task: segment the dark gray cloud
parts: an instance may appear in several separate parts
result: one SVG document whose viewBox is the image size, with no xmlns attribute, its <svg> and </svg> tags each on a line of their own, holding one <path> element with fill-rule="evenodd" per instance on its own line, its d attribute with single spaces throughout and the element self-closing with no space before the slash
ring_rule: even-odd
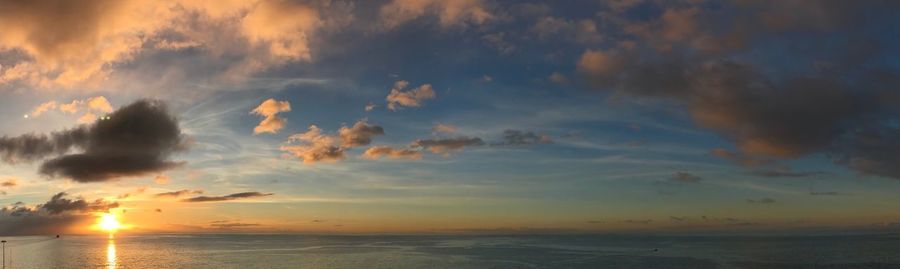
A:
<svg viewBox="0 0 900 269">
<path fill-rule="evenodd" d="M 772 160 L 797 158 L 815 153 L 827 152 L 840 164 L 865 174 L 900 178 L 897 150 L 898 143 L 892 138 L 891 119 L 897 116 L 898 103 L 895 92 L 900 83 L 899 75 L 879 62 L 886 50 L 880 48 L 879 37 L 860 31 L 849 31 L 863 25 L 881 25 L 870 17 L 898 4 L 887 1 L 816 1 L 802 4 L 790 1 L 749 3 L 740 2 L 723 4 L 722 9 L 710 9 L 700 5 L 661 5 L 662 12 L 658 17 L 636 21 L 625 17 L 612 21 L 633 36 L 611 48 L 586 50 L 578 62 L 578 69 L 593 87 L 613 92 L 616 97 L 655 98 L 682 104 L 697 126 L 714 131 L 734 143 L 739 153 L 716 155 L 746 166 L 760 165 Z M 790 52 L 791 59 L 760 60 L 745 57 L 756 44 L 776 40 Z M 789 33 L 812 33 L 812 39 L 838 34 L 850 36 L 851 41 L 835 46 L 785 35 Z M 794 176 L 783 172 L 777 176 Z"/>
<path fill-rule="evenodd" d="M 639 224 L 646 225 L 651 224 L 653 220 L 648 219 L 644 220 L 640 220 L 626 219 L 628 220 L 623 220 L 619 221 L 620 223 L 635 224 Z"/>
<path fill-rule="evenodd" d="M 251 227 L 260 226 L 260 224 L 256 223 L 251 223 L 229 222 L 220 222 L 218 223 L 214 223 L 210 224 L 211 227 L 224 229 L 233 228 L 238 228 Z"/>
<path fill-rule="evenodd" d="M 762 198 L 760 199 L 747 199 L 746 201 L 747 203 L 756 204 L 771 204 L 777 202 L 773 199 L 769 198 Z"/>
<path fill-rule="evenodd" d="M 360 146 L 368 145 L 372 142 L 372 137 L 378 135 L 384 135 L 384 129 L 380 126 L 368 124 L 366 120 L 364 119 L 355 123 L 353 126 L 349 127 L 344 126 L 339 129 L 339 135 L 341 139 L 341 146 L 345 148 L 350 148 Z"/>
<path fill-rule="evenodd" d="M 184 195 L 195 194 L 202 194 L 204 190 L 194 190 L 184 189 L 182 190 L 181 190 L 169 192 L 158 193 L 154 195 L 154 197 L 159 198 L 176 198 Z"/>
<path fill-rule="evenodd" d="M 101 199 L 90 201 L 81 198 L 69 199 L 66 193 L 62 192 L 53 196 L 45 203 L 33 206 L 29 206 L 19 202 L 0 208 L 0 233 L 8 235 L 28 235 L 57 234 L 66 232 L 74 227 L 86 225 L 95 219 L 92 213 L 97 212 L 104 212 L 119 207 L 118 203 L 105 201 Z"/>
<path fill-rule="evenodd" d="M 200 196 L 184 199 L 180 201 L 185 202 L 211 202 L 226 201 L 247 198 L 261 197 L 273 195 L 273 193 L 248 192 L 247 192 L 243 192 L 222 196 Z"/>
<path fill-rule="evenodd" d="M 817 171 L 803 171 L 801 172 L 793 171 L 790 169 L 758 169 L 750 172 L 750 174 L 757 176 L 763 177 L 774 178 L 791 177 L 796 178 L 808 177 L 818 175 L 825 175 L 828 173 Z"/>
<path fill-rule="evenodd" d="M 83 127 L 48 134 L 27 134 L 15 137 L 0 136 L 0 158 L 7 163 L 15 163 L 36 161 L 54 155 L 61 155 L 76 147 L 84 147 L 88 139 L 88 129 Z"/>
<path fill-rule="evenodd" d="M 703 179 L 700 177 L 687 172 L 677 172 L 670 177 L 671 182 L 672 181 L 684 183 L 698 183 Z"/>
<path fill-rule="evenodd" d="M 412 143 L 411 146 L 425 149 L 437 154 L 447 154 L 461 150 L 466 147 L 473 146 L 479 146 L 484 145 L 484 141 L 480 138 L 476 137 L 471 137 L 460 136 L 462 137 L 450 138 L 417 140 Z"/>
<path fill-rule="evenodd" d="M 49 214 L 54 215 L 70 212 L 94 212 L 107 211 L 112 208 L 116 208 L 120 205 L 116 202 L 108 202 L 102 199 L 98 199 L 93 201 L 87 201 L 81 198 L 71 199 L 66 198 L 67 193 L 61 192 L 51 197 L 49 201 L 41 205 L 40 209 L 46 210 Z"/>
<path fill-rule="evenodd" d="M 167 160 L 172 154 L 185 148 L 183 136 L 175 117 L 170 115 L 164 103 L 159 101 L 141 100 L 117 110 L 109 115 L 109 119 L 97 121 L 88 128 L 83 153 L 69 154 L 48 160 L 41 165 L 40 173 L 54 177 L 67 177 L 79 182 L 95 182 L 111 180 L 122 177 L 142 175 L 165 170 L 178 166 L 180 163 Z"/>
<path fill-rule="evenodd" d="M 833 196 L 842 195 L 842 193 L 837 192 L 833 191 L 821 192 L 812 191 L 808 194 L 815 196 Z"/>
<path fill-rule="evenodd" d="M 864 127 L 850 132 L 837 141 L 831 154 L 836 163 L 849 167 L 863 174 L 895 178 L 900 179 L 900 129 L 892 127 L 882 126 L 875 127 Z"/>
<path fill-rule="evenodd" d="M 506 146 L 520 146 L 538 144 L 546 144 L 552 142 L 549 136 L 536 134 L 530 131 L 512 130 L 508 129 L 503 132 L 503 137 L 501 142 L 493 144 L 495 145 Z"/>
<path fill-rule="evenodd" d="M 96 182 L 156 172 L 176 167 L 179 163 L 167 160 L 173 153 L 184 149 L 184 140 L 176 119 L 168 113 L 165 105 L 160 101 L 141 100 L 123 107 L 109 115 L 109 119 L 97 121 L 93 124 L 50 134 L 28 134 L 16 137 L 0 137 L 0 154 L 5 162 L 11 163 L 36 161 L 51 158 L 40 165 L 40 173 L 53 177 L 65 177 L 80 182 Z M 83 150 L 79 153 L 68 153 L 74 149 Z"/>
</svg>

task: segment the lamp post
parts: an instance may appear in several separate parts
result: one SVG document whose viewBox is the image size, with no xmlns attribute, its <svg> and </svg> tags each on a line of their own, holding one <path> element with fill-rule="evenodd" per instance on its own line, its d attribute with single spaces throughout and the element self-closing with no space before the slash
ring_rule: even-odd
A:
<svg viewBox="0 0 900 269">
<path fill-rule="evenodd" d="M 2 264 L 3 262 L 2 268 L 4 269 L 6 268 L 5 257 L 5 243 L 7 242 L 6 240 L 2 240 L 0 243 L 2 243 L 2 253 L 3 251 L 2 258 Z"/>
</svg>

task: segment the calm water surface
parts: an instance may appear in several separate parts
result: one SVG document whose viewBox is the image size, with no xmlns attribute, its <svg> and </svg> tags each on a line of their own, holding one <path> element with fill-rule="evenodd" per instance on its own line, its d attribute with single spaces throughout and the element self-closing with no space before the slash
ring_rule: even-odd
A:
<svg viewBox="0 0 900 269">
<path fill-rule="evenodd" d="M 426 268 L 430 269 L 453 268 L 900 268 L 900 235 L 777 237 L 663 236 L 611 236 L 607 235 L 565 236 L 355 236 L 291 235 L 233 235 L 157 235 L 119 236 L 111 240 L 103 236 L 23 237 L 6 237 L 6 268 L 322 268 Z"/>
</svg>

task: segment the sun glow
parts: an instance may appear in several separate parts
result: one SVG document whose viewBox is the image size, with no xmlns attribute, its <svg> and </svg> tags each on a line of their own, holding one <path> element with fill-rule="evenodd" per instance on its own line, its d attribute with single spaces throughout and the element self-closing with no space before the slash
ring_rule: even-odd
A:
<svg viewBox="0 0 900 269">
<path fill-rule="evenodd" d="M 112 233 L 121 228 L 121 225 L 114 214 L 113 214 L 106 213 L 101 216 L 101 220 L 98 224 L 100 228 L 104 230 Z"/>
<path fill-rule="evenodd" d="M 110 238 L 112 238 L 113 234 L 120 230 L 128 228 L 120 222 L 117 215 L 112 213 L 104 213 L 99 216 L 98 222 L 94 226 L 95 229 L 101 230 L 109 233 Z"/>
</svg>

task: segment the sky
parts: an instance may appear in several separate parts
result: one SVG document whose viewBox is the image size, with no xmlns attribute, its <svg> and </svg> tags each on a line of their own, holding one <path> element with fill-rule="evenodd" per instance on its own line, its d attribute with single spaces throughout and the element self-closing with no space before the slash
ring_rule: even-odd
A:
<svg viewBox="0 0 900 269">
<path fill-rule="evenodd" d="M 179 232 L 469 233 L 490 232 L 670 232 L 852 229 L 881 230 L 900 228 L 900 121 L 900 35 L 896 1 L 665 1 L 643 0 L 591 1 L 399 0 L 375 1 L 182 0 L 168 1 L 135 0 L 35 1 L 0 0 L 0 205 L 0 234 L 87 233 L 102 213 L 114 214 L 134 233 Z"/>
</svg>

